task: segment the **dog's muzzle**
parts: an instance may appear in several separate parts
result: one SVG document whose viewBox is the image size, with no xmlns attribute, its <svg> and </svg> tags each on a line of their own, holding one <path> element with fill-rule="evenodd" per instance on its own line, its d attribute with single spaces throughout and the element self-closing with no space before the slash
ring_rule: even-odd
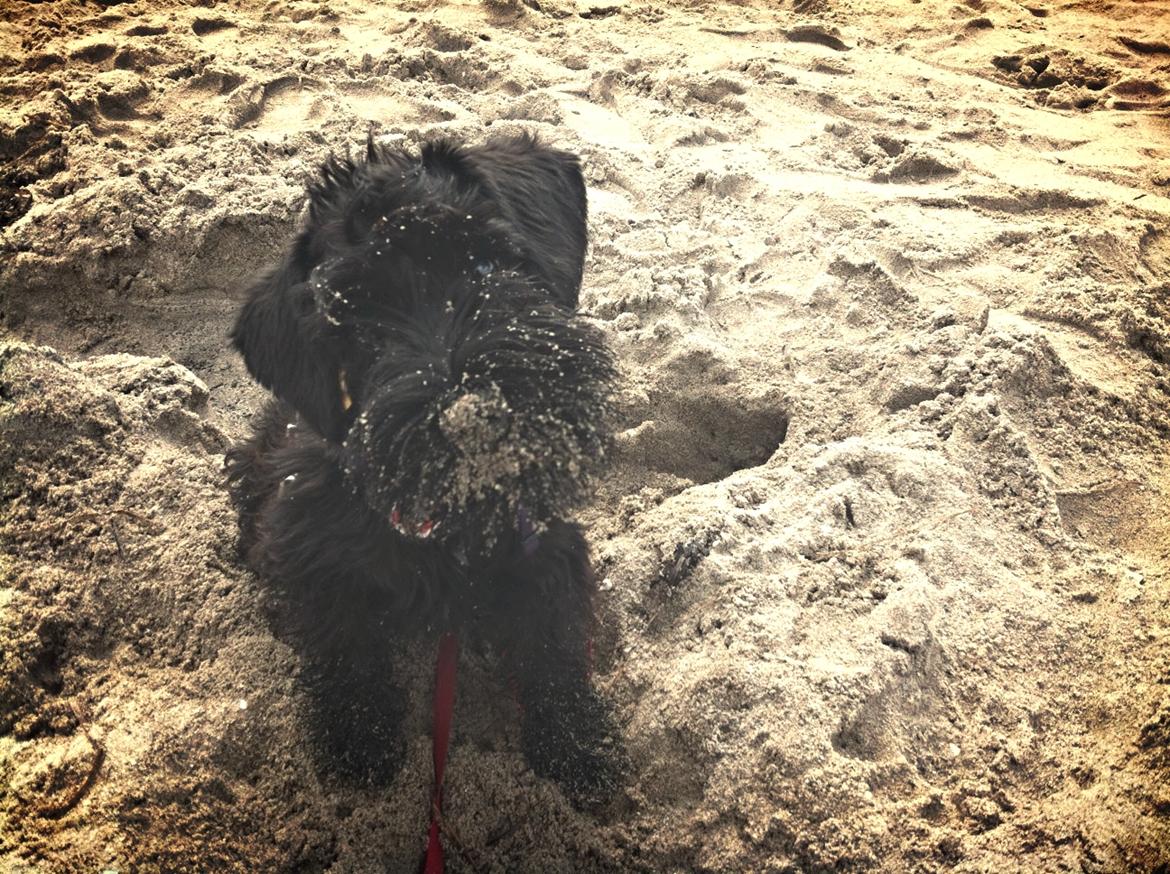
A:
<svg viewBox="0 0 1170 874">
<path fill-rule="evenodd" d="M 427 541 L 472 536 L 494 544 L 507 530 L 519 530 L 519 507 L 534 530 L 568 513 L 584 494 L 608 446 L 614 363 L 599 331 L 577 315 L 551 302 L 546 292 L 524 281 L 511 285 L 495 277 L 490 284 L 476 282 L 446 310 L 440 303 L 377 318 L 378 339 L 353 395 L 353 374 L 338 373 L 340 403 L 352 420 L 342 448 L 347 479 L 373 509 L 404 536 Z"/>
</svg>

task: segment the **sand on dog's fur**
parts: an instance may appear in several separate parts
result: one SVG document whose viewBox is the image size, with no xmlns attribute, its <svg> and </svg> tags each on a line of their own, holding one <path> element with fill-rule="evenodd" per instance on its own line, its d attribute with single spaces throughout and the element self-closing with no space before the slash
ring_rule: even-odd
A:
<svg viewBox="0 0 1170 874">
<path fill-rule="evenodd" d="M 1167 454 L 1170 406 L 1167 16 L 1156 3 L 840 2 L 759 3 L 287 2 L 181 6 L 145 0 L 128 4 L 15 4 L 0 25 L 0 314 L 0 868 L 35 871 L 409 871 L 423 848 L 430 776 L 427 700 L 433 648 L 404 651 L 402 673 L 415 679 L 409 763 L 388 793 L 321 782 L 306 751 L 295 656 L 270 633 L 255 583 L 234 557 L 235 523 L 221 479 L 222 452 L 263 401 L 225 341 L 240 289 L 293 232 L 308 176 L 325 154 L 376 136 L 386 141 L 528 129 L 582 155 L 590 188 L 592 248 L 581 302 L 617 350 L 624 376 L 615 467 L 583 516 L 597 550 L 604 599 L 597 679 L 617 701 L 634 769 L 628 791 L 597 815 L 580 814 L 522 765 L 511 699 L 485 653 L 464 654 L 448 779 L 451 871 L 1150 871 L 1170 862 Z"/>
</svg>

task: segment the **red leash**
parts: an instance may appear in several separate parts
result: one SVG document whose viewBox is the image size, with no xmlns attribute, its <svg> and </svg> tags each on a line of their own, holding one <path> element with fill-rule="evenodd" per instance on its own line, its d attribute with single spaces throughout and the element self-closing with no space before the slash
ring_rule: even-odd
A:
<svg viewBox="0 0 1170 874">
<path fill-rule="evenodd" d="M 453 714 L 458 646 L 457 637 L 451 632 L 446 632 L 440 637 L 436 668 L 435 688 L 433 702 L 433 756 L 434 776 L 428 844 L 421 874 L 443 874 L 444 863 L 440 832 L 442 817 L 442 788 Z M 517 508 L 517 526 L 522 554 L 530 559 L 539 547 L 540 538 L 523 505 Z M 415 534 L 420 538 L 428 538 L 436 524 L 426 519 Z M 402 521 L 397 506 L 391 516 L 392 524 L 402 533 L 408 533 L 401 527 Z M 592 661 L 592 641 L 590 641 L 590 664 Z"/>
<path fill-rule="evenodd" d="M 424 874 L 443 874 L 444 864 L 440 833 L 443 778 L 448 749 L 453 713 L 458 645 L 456 636 L 450 632 L 441 635 L 436 665 L 436 675 L 433 708 L 433 752 L 434 780 L 432 793 L 431 814 L 428 843 L 423 870 Z"/>
</svg>

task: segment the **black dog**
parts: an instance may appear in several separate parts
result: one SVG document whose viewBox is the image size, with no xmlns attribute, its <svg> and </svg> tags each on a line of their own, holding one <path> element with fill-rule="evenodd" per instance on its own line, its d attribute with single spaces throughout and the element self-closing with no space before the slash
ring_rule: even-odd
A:
<svg viewBox="0 0 1170 874">
<path fill-rule="evenodd" d="M 253 376 L 276 395 L 254 436 L 229 454 L 228 467 L 245 559 L 275 591 L 301 655 L 314 709 L 314 734 L 331 770 L 381 783 L 394 775 L 402 757 L 400 724 L 406 701 L 390 673 L 396 638 L 424 630 L 433 638 L 446 629 L 485 640 L 501 654 L 521 696 L 523 748 L 535 772 L 558 780 L 577 801 L 594 798 L 613 786 L 620 756 L 608 708 L 588 682 L 595 585 L 583 532 L 562 517 L 583 492 L 605 448 L 613 363 L 599 334 L 575 316 L 586 244 L 586 192 L 577 158 L 522 136 L 469 147 L 442 140 L 424 145 L 421 154 L 369 145 L 365 160 L 330 159 L 310 192 L 310 217 L 281 264 L 251 289 L 231 336 Z"/>
</svg>

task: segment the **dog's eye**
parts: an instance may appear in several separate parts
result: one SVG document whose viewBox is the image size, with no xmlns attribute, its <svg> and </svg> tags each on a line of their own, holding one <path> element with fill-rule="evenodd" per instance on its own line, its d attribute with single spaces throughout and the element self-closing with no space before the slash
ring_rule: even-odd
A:
<svg viewBox="0 0 1170 874">
<path fill-rule="evenodd" d="M 497 268 L 494 262 L 490 260 L 479 260 L 474 263 L 473 268 L 476 273 L 481 277 L 485 277 L 491 274 Z"/>
<path fill-rule="evenodd" d="M 352 397 L 349 392 L 347 377 L 345 369 L 340 369 L 338 373 L 338 379 L 342 411 L 347 413 L 353 405 Z"/>
</svg>

